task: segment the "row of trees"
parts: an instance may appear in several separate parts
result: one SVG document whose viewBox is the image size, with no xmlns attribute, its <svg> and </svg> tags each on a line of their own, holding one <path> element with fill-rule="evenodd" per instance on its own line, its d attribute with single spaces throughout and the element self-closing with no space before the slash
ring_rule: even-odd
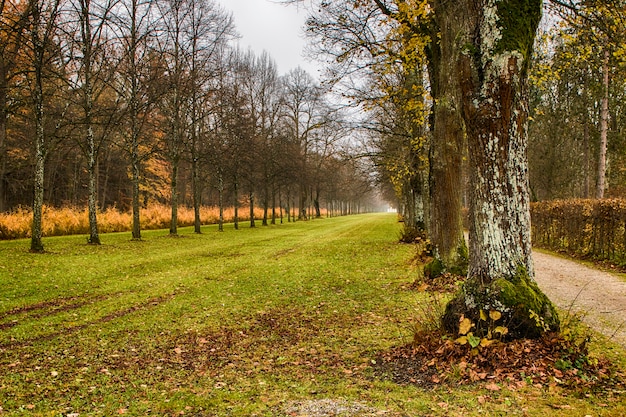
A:
<svg viewBox="0 0 626 417">
<path fill-rule="evenodd" d="M 542 85 L 529 85 L 537 29 L 542 18 L 543 2 L 536 0 L 444 1 L 434 0 L 358 0 L 346 2 L 318 1 L 308 23 L 308 32 L 316 39 L 316 51 L 333 57 L 334 65 L 329 72 L 330 81 L 340 86 L 353 103 L 370 111 L 365 127 L 374 139 L 368 153 L 375 157 L 381 182 L 391 184 L 405 220 L 405 229 L 421 231 L 433 243 L 436 270 L 463 271 L 468 260 L 468 279 L 461 293 L 448 306 L 444 324 L 453 331 L 462 316 L 480 323 L 480 309 L 505 311 L 517 336 L 536 335 L 559 327 L 557 313 L 533 281 L 529 211 L 528 116 L 533 113 L 533 145 L 540 144 L 542 135 L 553 149 L 559 132 L 552 124 L 556 118 L 566 122 L 574 118 L 562 96 L 553 101 L 561 108 L 552 112 L 552 119 L 542 118 L 550 104 L 547 95 L 558 93 L 563 84 L 581 96 L 590 92 L 575 79 L 564 73 Z M 567 40 L 559 33 L 562 45 L 570 45 L 571 39 L 590 40 L 595 47 L 611 38 L 611 49 L 600 54 L 602 94 L 586 110 L 585 127 L 591 132 L 596 120 L 599 139 L 597 173 L 606 171 L 605 153 L 609 123 L 607 82 L 611 59 L 623 56 L 624 3 L 620 1 L 601 2 L 555 1 L 550 4 L 569 25 L 565 32 L 578 34 Z M 550 177 L 536 169 L 546 150 L 531 147 L 534 194 L 544 198 L 542 177 Z M 463 235 L 462 206 L 469 207 L 469 260 Z M 605 190 L 604 175 L 598 175 L 597 190 Z M 554 49 L 550 50 L 549 59 L 559 56 Z M 590 38 L 585 30 L 598 34 Z M 532 81 L 540 79 L 534 70 Z"/>
<path fill-rule="evenodd" d="M 300 68 L 280 77 L 271 56 L 238 50 L 233 43 L 237 36 L 232 17 L 210 0 L 11 0 L 0 3 L 0 212 L 19 205 L 33 205 L 32 251 L 42 251 L 41 216 L 43 204 L 89 204 L 90 243 L 98 244 L 97 210 L 112 205 L 133 210 L 133 238 L 140 239 L 140 208 L 150 202 L 171 203 L 171 234 L 177 234 L 177 207 L 181 202 L 195 207 L 197 233 L 200 229 L 200 204 L 234 205 L 236 210 L 242 200 L 253 210 L 256 203 L 264 207 L 264 224 L 275 207 L 298 208 L 300 218 L 321 214 L 322 205 L 355 204 L 373 195 L 362 161 L 348 158 L 343 150 L 348 136 L 341 111 L 330 104 L 322 87 Z"/>
</svg>

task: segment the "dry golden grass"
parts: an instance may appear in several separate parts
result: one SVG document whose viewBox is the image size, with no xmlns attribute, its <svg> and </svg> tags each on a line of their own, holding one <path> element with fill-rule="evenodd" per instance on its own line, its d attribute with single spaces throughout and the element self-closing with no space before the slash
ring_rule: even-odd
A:
<svg viewBox="0 0 626 417">
<path fill-rule="evenodd" d="M 89 233 L 88 212 L 86 208 L 67 207 L 61 208 L 43 207 L 43 236 L 56 236 Z M 9 213 L 0 214 L 0 240 L 24 238 L 31 237 L 32 210 L 28 208 L 18 208 Z M 122 212 L 114 208 L 110 208 L 104 211 L 98 212 L 98 225 L 100 233 L 121 232 L 131 230 L 132 214 L 128 212 Z M 142 229 L 147 230 L 168 228 L 170 224 L 171 212 L 170 206 L 164 205 L 152 205 L 141 210 L 141 219 Z M 201 207 L 201 221 L 203 225 L 219 223 L 219 207 Z M 178 225 L 182 227 L 194 225 L 194 213 L 193 208 L 181 206 L 178 211 Z M 239 207 L 239 221 L 249 221 L 249 207 Z M 234 221 L 234 208 L 230 207 L 224 210 L 224 221 L 228 223 Z M 262 218 L 263 210 L 258 207 L 255 211 L 255 219 Z"/>
</svg>

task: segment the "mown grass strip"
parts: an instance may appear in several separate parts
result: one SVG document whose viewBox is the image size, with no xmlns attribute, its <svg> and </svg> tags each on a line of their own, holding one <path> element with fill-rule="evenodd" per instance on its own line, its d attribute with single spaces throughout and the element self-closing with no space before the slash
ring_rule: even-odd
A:
<svg viewBox="0 0 626 417">
<path fill-rule="evenodd" d="M 222 234 L 207 226 L 199 236 L 184 228 L 180 238 L 169 237 L 164 231 L 145 232 L 143 242 L 132 242 L 128 233 L 103 235 L 103 247 L 86 246 L 83 236 L 46 239 L 47 254 L 28 254 L 26 241 L 0 242 L 0 406 L 4 415 L 60 416 L 69 414 L 110 416 L 115 415 L 280 416 L 292 401 L 333 398 L 363 403 L 389 415 L 498 415 L 526 408 L 527 415 L 545 415 L 556 395 L 536 388 L 525 392 L 482 392 L 484 402 L 475 402 L 476 394 L 467 388 L 426 391 L 410 386 L 400 386 L 373 376 L 371 365 L 377 352 L 410 340 L 413 319 L 428 301 L 428 296 L 405 289 L 415 276 L 411 263 L 414 247 L 397 243 L 400 228 L 393 215 L 381 214 L 317 220 L 235 231 L 228 227 Z M 604 410 L 590 398 L 579 402 L 558 393 L 555 398 L 571 400 L 575 411 Z M 624 401 L 610 404 L 624 411 Z"/>
</svg>

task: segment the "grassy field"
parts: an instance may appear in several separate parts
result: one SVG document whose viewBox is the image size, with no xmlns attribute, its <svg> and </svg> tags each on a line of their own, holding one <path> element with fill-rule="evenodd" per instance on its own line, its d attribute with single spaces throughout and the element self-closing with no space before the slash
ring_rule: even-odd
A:
<svg viewBox="0 0 626 417">
<path fill-rule="evenodd" d="M 299 415 L 298 406 L 306 401 L 328 399 L 362 411 L 359 415 L 413 416 L 484 415 L 626 416 L 626 399 L 620 393 L 567 391 L 557 386 L 527 386 L 522 388 L 449 385 L 426 389 L 410 385 L 399 385 L 376 376 L 371 368 L 378 352 L 409 342 L 416 319 L 428 308 L 429 295 L 407 289 L 417 273 L 411 262 L 415 248 L 397 243 L 400 230 L 394 215 L 377 214 L 317 220 L 235 231 L 229 225 L 222 234 L 214 226 L 204 228 L 202 236 L 183 229 L 180 237 L 168 237 L 165 231 L 144 232 L 144 241 L 132 242 L 128 233 L 102 235 L 103 246 L 86 246 L 84 236 L 47 238 L 44 243 L 48 252 L 41 255 L 29 254 L 27 240 L 0 242 L 0 415 L 61 416 L 163 415 L 174 416 L 278 416 Z M 617 358 L 624 353 L 615 346 L 595 344 L 594 349 Z"/>
</svg>

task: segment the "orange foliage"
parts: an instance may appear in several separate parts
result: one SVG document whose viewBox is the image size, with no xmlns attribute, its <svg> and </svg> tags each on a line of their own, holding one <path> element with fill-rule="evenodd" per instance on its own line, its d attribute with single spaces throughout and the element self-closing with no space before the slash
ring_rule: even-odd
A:
<svg viewBox="0 0 626 417">
<path fill-rule="evenodd" d="M 88 212 L 86 208 L 52 208 L 44 205 L 43 212 L 43 236 L 56 236 L 89 233 Z M 31 236 L 32 214 L 31 209 L 19 208 L 9 213 L 0 214 L 0 240 L 26 238 Z M 113 207 L 98 213 L 98 224 L 100 233 L 121 232 L 130 231 L 132 222 L 132 214 L 128 212 L 121 212 Z M 141 211 L 142 230 L 165 229 L 169 227 L 171 212 L 170 206 L 164 205 L 152 205 Z M 219 219 L 219 209 L 215 207 L 202 207 L 200 211 L 202 225 L 217 224 Z M 179 227 L 192 226 L 194 222 L 194 209 L 180 206 L 178 211 Z M 240 207 L 239 214 L 239 221 L 249 221 L 249 207 Z M 224 221 L 228 223 L 234 221 L 234 208 L 226 208 L 224 212 Z M 263 210 L 258 207 L 255 211 L 255 218 L 260 219 L 263 214 Z"/>
</svg>

